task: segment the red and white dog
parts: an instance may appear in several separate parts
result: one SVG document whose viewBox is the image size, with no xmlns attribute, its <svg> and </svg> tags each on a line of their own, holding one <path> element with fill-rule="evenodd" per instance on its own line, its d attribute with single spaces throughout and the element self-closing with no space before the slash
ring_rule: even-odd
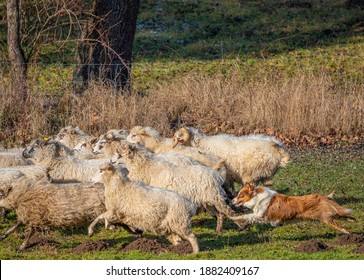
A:
<svg viewBox="0 0 364 280">
<path fill-rule="evenodd" d="M 237 206 L 244 206 L 253 210 L 253 213 L 243 215 L 247 223 L 264 222 L 269 223 L 274 226 L 283 222 L 294 219 L 308 219 L 319 220 L 346 234 L 350 233 L 336 222 L 333 218 L 343 218 L 353 222 L 355 219 L 347 215 L 353 211 L 343 207 L 333 200 L 331 195 L 312 194 L 301 196 L 288 196 L 284 195 L 265 187 L 259 187 L 255 188 L 248 185 L 243 188 L 233 200 L 233 204 Z"/>
</svg>

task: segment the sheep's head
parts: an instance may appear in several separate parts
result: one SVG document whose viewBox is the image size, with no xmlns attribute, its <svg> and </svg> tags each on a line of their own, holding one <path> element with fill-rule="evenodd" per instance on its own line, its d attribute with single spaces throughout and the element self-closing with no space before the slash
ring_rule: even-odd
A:
<svg viewBox="0 0 364 280">
<path fill-rule="evenodd" d="M 74 150 L 83 151 L 91 151 L 93 149 L 93 145 L 97 142 L 98 138 L 96 137 L 89 137 L 91 138 L 86 138 L 82 140 L 76 145 L 75 144 Z"/>
<path fill-rule="evenodd" d="M 94 183 L 102 183 L 109 182 L 111 177 L 115 174 L 116 170 L 116 169 L 111 163 L 107 163 L 100 166 L 99 173 L 94 176 L 91 181 Z"/>
<path fill-rule="evenodd" d="M 122 140 L 126 139 L 128 135 L 128 131 L 125 129 L 110 129 L 106 134 L 105 136 L 109 135 L 108 136 L 108 137 L 112 136 L 114 138 L 112 139 L 117 139 Z"/>
<path fill-rule="evenodd" d="M 126 139 L 129 143 L 133 143 L 137 144 L 144 145 L 144 140 L 143 138 L 148 136 L 147 132 L 146 132 L 145 128 L 144 128 L 140 126 L 135 126 L 130 132 Z"/>
<path fill-rule="evenodd" d="M 175 132 L 175 133 L 173 137 L 173 148 L 177 146 L 180 142 L 182 145 L 191 146 L 191 134 L 188 128 L 182 128 Z"/>
<path fill-rule="evenodd" d="M 62 148 L 63 146 L 57 141 L 55 141 L 47 139 L 39 139 L 34 141 L 29 145 L 29 146 L 25 148 L 22 154 L 24 158 L 31 159 L 36 162 L 38 163 L 43 162 L 41 163 L 46 163 L 57 157 L 61 154 Z"/>
<path fill-rule="evenodd" d="M 134 158 L 135 155 L 137 151 L 137 146 L 133 144 L 125 144 L 125 145 L 120 148 L 122 149 L 118 149 L 117 152 L 120 158 L 121 157 L 130 158 Z"/>
<path fill-rule="evenodd" d="M 72 126 L 72 125 L 61 129 L 59 133 L 56 135 L 55 140 L 59 141 L 66 144 L 66 145 L 70 145 L 71 142 L 78 136 L 84 136 L 88 135 L 77 126 Z"/>
</svg>

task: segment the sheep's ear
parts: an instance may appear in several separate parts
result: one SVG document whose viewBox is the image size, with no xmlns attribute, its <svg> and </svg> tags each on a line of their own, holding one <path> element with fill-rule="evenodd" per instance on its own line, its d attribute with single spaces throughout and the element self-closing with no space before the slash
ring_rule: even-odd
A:
<svg viewBox="0 0 364 280">
<path fill-rule="evenodd" d="M 105 137 L 106 139 L 110 141 L 113 140 L 114 140 L 114 135 L 111 133 L 107 133 Z"/>
<path fill-rule="evenodd" d="M 97 137 L 95 137 L 93 138 L 88 142 L 92 145 L 95 144 L 97 142 L 98 138 Z"/>
<path fill-rule="evenodd" d="M 102 171 L 108 171 L 113 170 L 115 169 L 113 165 L 110 163 L 106 163 L 104 164 L 100 167 L 101 172 Z"/>
<path fill-rule="evenodd" d="M 75 134 L 75 131 L 74 130 L 70 130 L 67 132 L 70 136 L 71 135 Z"/>
<path fill-rule="evenodd" d="M 140 130 L 139 134 L 145 136 L 147 135 L 147 133 L 145 129 L 144 128 Z"/>
<path fill-rule="evenodd" d="M 131 146 L 129 144 L 125 144 L 123 147 L 123 151 L 127 152 L 130 151 Z"/>
</svg>

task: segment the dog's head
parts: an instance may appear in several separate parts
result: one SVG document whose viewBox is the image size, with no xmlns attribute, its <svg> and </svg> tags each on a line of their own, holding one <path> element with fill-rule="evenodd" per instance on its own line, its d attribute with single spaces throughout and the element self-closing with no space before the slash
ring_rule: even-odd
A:
<svg viewBox="0 0 364 280">
<path fill-rule="evenodd" d="M 266 192 L 265 188 L 261 187 L 254 188 L 254 187 L 248 184 L 241 189 L 238 194 L 232 201 L 232 203 L 236 206 L 244 206 L 250 209 L 253 209 L 256 204 L 260 201 L 260 197 L 259 194 Z"/>
</svg>

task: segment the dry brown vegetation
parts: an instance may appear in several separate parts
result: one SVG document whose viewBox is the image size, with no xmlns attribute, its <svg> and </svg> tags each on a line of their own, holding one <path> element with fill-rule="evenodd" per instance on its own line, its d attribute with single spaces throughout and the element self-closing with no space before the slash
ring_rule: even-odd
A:
<svg viewBox="0 0 364 280">
<path fill-rule="evenodd" d="M 22 105 L 5 81 L 0 82 L 0 141 L 5 145 L 15 144 L 23 145 L 33 138 L 53 134 L 66 124 L 74 124 L 93 134 L 102 133 L 111 128 L 130 128 L 136 125 L 151 126 L 169 136 L 180 126 L 187 125 L 196 127 L 207 133 L 217 133 L 224 132 L 239 135 L 250 133 L 263 133 L 275 135 L 289 145 L 309 146 L 350 144 L 362 141 L 364 137 L 364 85 L 359 81 L 347 80 L 339 83 L 335 82 L 327 75 L 304 75 L 287 79 L 283 79 L 273 75 L 246 80 L 236 72 L 228 76 L 216 75 L 212 77 L 202 76 L 188 76 L 174 80 L 172 83 L 155 85 L 148 94 L 135 94 L 128 97 L 120 96 L 105 88 L 91 87 L 81 96 L 74 95 L 70 89 L 58 95 L 48 95 L 42 91 L 32 92 L 26 104 Z"/>
</svg>

